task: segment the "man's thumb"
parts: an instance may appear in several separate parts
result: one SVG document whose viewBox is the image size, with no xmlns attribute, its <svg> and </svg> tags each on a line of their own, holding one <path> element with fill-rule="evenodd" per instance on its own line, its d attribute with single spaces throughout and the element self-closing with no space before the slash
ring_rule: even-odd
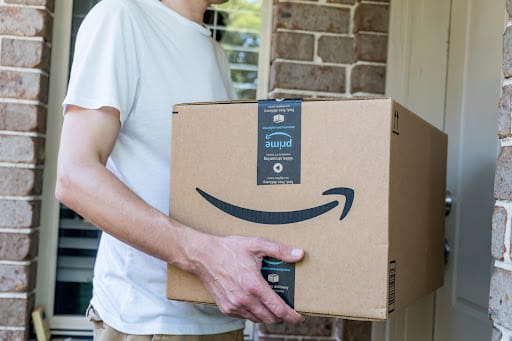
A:
<svg viewBox="0 0 512 341">
<path fill-rule="evenodd" d="M 295 247 L 291 247 L 283 244 L 274 243 L 271 247 L 266 248 L 265 256 L 269 256 L 286 262 L 294 263 L 300 261 L 304 256 L 304 250 L 300 248 Z"/>
<path fill-rule="evenodd" d="M 304 250 L 300 248 L 292 248 L 290 252 L 290 257 L 297 260 L 297 261 L 302 259 L 304 256 Z"/>
</svg>

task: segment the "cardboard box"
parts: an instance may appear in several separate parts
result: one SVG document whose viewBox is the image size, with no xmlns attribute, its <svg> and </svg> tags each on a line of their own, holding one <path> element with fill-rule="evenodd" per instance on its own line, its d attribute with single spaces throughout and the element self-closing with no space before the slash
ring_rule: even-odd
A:
<svg viewBox="0 0 512 341">
<path fill-rule="evenodd" d="M 186 104 L 175 106 L 173 115 L 170 212 L 176 219 L 204 231 L 224 235 L 258 236 L 304 248 L 306 252 L 304 260 L 294 266 L 270 259 L 263 261 L 263 275 L 272 287 L 301 313 L 361 319 L 386 319 L 392 311 L 405 307 L 443 284 L 444 209 L 447 143 L 446 135 L 389 98 L 351 100 L 275 101 Z M 201 283 L 191 275 L 169 266 L 167 296 L 172 299 L 199 302 L 213 302 Z"/>
</svg>

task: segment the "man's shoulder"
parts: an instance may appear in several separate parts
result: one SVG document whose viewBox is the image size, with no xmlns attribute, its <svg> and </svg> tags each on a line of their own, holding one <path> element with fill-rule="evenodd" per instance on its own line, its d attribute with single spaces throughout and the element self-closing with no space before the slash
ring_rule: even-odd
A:
<svg viewBox="0 0 512 341">
<path fill-rule="evenodd" d="M 133 33 L 132 30 L 139 26 L 141 21 L 145 20 L 144 2 L 148 2 L 148 0 L 101 0 L 90 10 L 82 23 L 81 30 L 95 32 L 97 33 L 102 30 L 109 30 L 113 27 L 117 27 L 124 31 L 129 31 Z"/>
<path fill-rule="evenodd" d="M 118 17 L 131 17 L 137 13 L 138 0 L 102 0 L 96 4 L 89 13 L 89 16 L 100 17 L 106 17 L 112 19 Z"/>
</svg>

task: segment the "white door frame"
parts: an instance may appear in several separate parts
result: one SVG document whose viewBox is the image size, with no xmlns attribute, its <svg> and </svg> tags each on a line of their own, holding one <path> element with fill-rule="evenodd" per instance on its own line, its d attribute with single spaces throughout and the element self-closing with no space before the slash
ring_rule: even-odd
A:
<svg viewBox="0 0 512 341">
<path fill-rule="evenodd" d="M 50 323 L 53 335 L 59 334 L 59 330 L 64 334 L 69 334 L 70 327 L 75 331 L 73 335 L 91 335 L 91 323 L 81 316 L 53 315 L 54 305 L 59 225 L 59 204 L 54 195 L 56 174 L 57 153 L 60 137 L 60 130 L 62 123 L 62 103 L 66 93 L 68 76 L 73 0 L 55 0 L 55 10 L 53 18 L 53 30 L 49 90 L 48 113 L 47 111 L 46 151 L 43 184 L 43 194 L 41 214 L 41 226 L 39 240 L 38 269 L 36 291 L 36 304 L 43 305 Z"/>
</svg>

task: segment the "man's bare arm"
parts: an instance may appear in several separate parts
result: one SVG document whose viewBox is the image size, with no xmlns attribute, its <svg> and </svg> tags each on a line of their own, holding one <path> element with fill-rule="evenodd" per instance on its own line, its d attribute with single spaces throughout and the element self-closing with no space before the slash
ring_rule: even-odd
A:
<svg viewBox="0 0 512 341">
<path fill-rule="evenodd" d="M 256 238 L 236 237 L 238 236 L 220 237 L 202 233 L 166 216 L 146 203 L 120 181 L 105 167 L 108 157 L 112 151 L 120 129 L 119 113 L 116 109 L 105 107 L 95 110 L 69 106 L 64 117 L 59 154 L 57 177 L 56 196 L 60 201 L 106 232 L 142 251 L 179 267 L 199 277 L 216 302 L 222 312 L 228 315 L 246 318 L 256 322 L 275 323 L 281 321 L 298 322 L 302 317 L 283 302 L 270 288 L 260 275 L 261 259 L 265 256 L 271 256 L 289 262 L 299 261 L 303 256 L 302 250 Z M 223 264 L 237 260 L 234 269 L 226 273 Z"/>
</svg>

